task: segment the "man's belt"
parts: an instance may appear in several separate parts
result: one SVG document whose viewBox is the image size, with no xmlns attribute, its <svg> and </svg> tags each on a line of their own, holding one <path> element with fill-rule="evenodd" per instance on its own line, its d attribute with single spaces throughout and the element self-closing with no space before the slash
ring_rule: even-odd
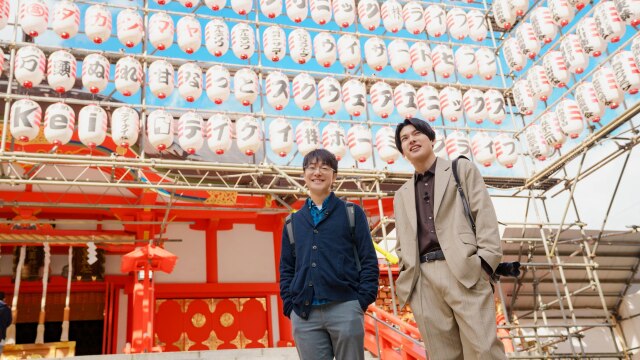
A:
<svg viewBox="0 0 640 360">
<path fill-rule="evenodd" d="M 420 263 L 431 262 L 441 260 L 445 260 L 445 258 L 444 254 L 442 250 L 436 250 L 427 253 L 420 256 Z"/>
</svg>

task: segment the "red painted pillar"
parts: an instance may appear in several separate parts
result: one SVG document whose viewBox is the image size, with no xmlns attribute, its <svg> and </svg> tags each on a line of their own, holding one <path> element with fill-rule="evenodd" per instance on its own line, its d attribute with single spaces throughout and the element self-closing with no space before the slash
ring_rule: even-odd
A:
<svg viewBox="0 0 640 360">
<path fill-rule="evenodd" d="M 211 219 L 208 226 L 206 230 L 206 273 L 207 283 L 218 283 L 218 264 L 217 241 L 217 235 L 219 228 L 219 219 Z"/>
<path fill-rule="evenodd" d="M 285 347 L 294 346 L 294 342 L 292 333 L 292 329 L 290 319 L 283 315 L 283 304 L 279 295 L 278 298 L 278 321 L 280 336 L 280 340 L 275 344 L 279 347 Z M 282 246 L 282 235 L 284 223 L 287 214 L 282 214 L 281 216 L 277 216 L 278 221 L 274 221 L 273 234 L 276 272 L 276 280 L 279 284 L 280 279 L 279 268 L 281 248 Z"/>
</svg>

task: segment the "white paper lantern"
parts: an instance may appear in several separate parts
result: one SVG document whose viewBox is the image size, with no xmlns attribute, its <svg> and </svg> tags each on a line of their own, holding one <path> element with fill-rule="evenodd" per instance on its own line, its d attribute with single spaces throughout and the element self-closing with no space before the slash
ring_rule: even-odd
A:
<svg viewBox="0 0 640 360">
<path fill-rule="evenodd" d="M 72 89 L 75 83 L 77 65 L 75 57 L 72 54 L 65 50 L 59 50 L 52 53 L 49 57 L 47 64 L 47 81 L 50 87 L 52 87 L 57 93 L 63 93 Z"/>
<path fill-rule="evenodd" d="M 259 3 L 261 13 L 268 18 L 273 19 L 281 15 L 282 13 L 282 4 L 283 6 L 282 0 L 260 0 Z"/>
<path fill-rule="evenodd" d="M 113 111 L 111 118 L 111 136 L 113 141 L 119 146 L 127 148 L 136 143 L 140 129 L 140 120 L 138 112 L 127 106 L 122 106 Z"/>
<path fill-rule="evenodd" d="M 232 48 L 234 55 L 238 58 L 242 60 L 246 60 L 253 56 L 255 49 L 255 37 L 253 28 L 249 25 L 245 23 L 237 23 L 232 29 L 231 34 L 231 38 Z"/>
<path fill-rule="evenodd" d="M 177 0 L 178 2 L 186 8 L 190 9 L 198 6 L 198 5 L 200 1 L 198 0 Z"/>
<path fill-rule="evenodd" d="M 569 0 L 570 4 L 574 6 L 578 11 L 584 8 L 589 2 L 589 0 Z"/>
<path fill-rule="evenodd" d="M 550 10 L 547 7 L 541 6 L 536 8 L 531 12 L 530 21 L 536 35 L 539 40 L 545 43 L 549 43 L 556 37 L 558 30 L 557 25 L 553 22 L 553 18 Z"/>
<path fill-rule="evenodd" d="M 452 50 L 449 46 L 443 44 L 439 44 L 434 47 L 432 51 L 432 57 L 433 61 L 434 71 L 438 76 L 442 76 L 444 78 L 448 78 L 455 71 L 454 60 L 454 56 Z"/>
<path fill-rule="evenodd" d="M 573 139 L 578 138 L 584 129 L 584 121 L 578 105 L 575 100 L 567 99 L 563 99 L 558 105 L 555 110 L 555 113 L 559 121 L 560 126 L 563 132 Z"/>
<path fill-rule="evenodd" d="M 455 53 L 455 64 L 457 72 L 463 76 L 468 79 L 472 78 L 474 75 L 478 73 L 478 66 L 475 53 L 473 49 L 469 46 L 463 45 L 458 48 Z"/>
<path fill-rule="evenodd" d="M 511 169 L 518 159 L 518 155 L 515 140 L 510 136 L 504 133 L 501 133 L 495 137 L 493 141 L 497 160 L 501 165 Z"/>
<path fill-rule="evenodd" d="M 520 51 L 520 49 L 516 39 L 511 37 L 504 41 L 503 46 L 503 56 L 506 60 L 507 64 L 512 71 L 519 71 L 523 68 L 526 61 L 525 57 Z"/>
<path fill-rule="evenodd" d="M 550 83 L 555 86 L 560 88 L 564 87 L 569 80 L 569 72 L 563 58 L 561 53 L 558 51 L 548 51 L 543 58 L 542 65 L 548 78 Z"/>
<path fill-rule="evenodd" d="M 265 57 L 272 61 L 276 62 L 283 58 L 286 54 L 287 39 L 284 30 L 276 25 L 274 25 L 267 28 L 263 33 L 263 49 Z"/>
<path fill-rule="evenodd" d="M 451 7 L 447 13 L 447 26 L 450 37 L 454 39 L 461 40 L 467 37 L 469 31 L 468 26 L 467 16 L 465 11 L 457 7 Z"/>
<path fill-rule="evenodd" d="M 306 73 L 300 73 L 294 77 L 292 84 L 293 90 L 293 96 L 295 104 L 302 110 L 307 111 L 311 109 L 315 105 L 317 98 L 316 90 L 317 86 L 316 85 L 315 79 Z"/>
<path fill-rule="evenodd" d="M 445 141 L 445 145 L 446 151 L 449 156 L 451 160 L 455 159 L 461 156 L 465 156 L 466 158 L 471 159 L 471 147 L 470 142 L 468 137 L 465 132 L 459 131 L 453 131 L 446 137 Z"/>
<path fill-rule="evenodd" d="M 431 51 L 428 45 L 424 42 L 416 42 L 410 47 L 409 52 L 411 61 L 411 65 L 414 71 L 418 74 L 422 76 L 426 76 L 432 71 L 433 67 L 433 63 L 431 55 Z"/>
<path fill-rule="evenodd" d="M 447 158 L 448 156 L 445 145 L 445 138 L 443 134 L 439 131 L 438 130 L 434 130 L 435 134 L 435 138 L 433 142 L 433 148 L 434 154 L 438 157 L 443 158 Z"/>
<path fill-rule="evenodd" d="M 334 115 L 340 108 L 342 103 L 341 84 L 334 78 L 329 76 L 322 79 L 318 84 L 318 97 L 322 110 L 329 115 Z"/>
<path fill-rule="evenodd" d="M 607 44 L 605 40 L 601 36 L 598 30 L 598 26 L 594 18 L 590 17 L 583 17 L 576 27 L 576 33 L 579 37 L 581 46 L 588 55 L 595 57 L 599 57 L 606 48 Z"/>
<path fill-rule="evenodd" d="M 92 149 L 102 144 L 106 138 L 108 123 L 108 116 L 105 110 L 96 105 L 87 105 L 80 110 L 78 117 L 78 136 L 80 141 L 86 146 Z"/>
<path fill-rule="evenodd" d="M 320 134 L 317 124 L 310 120 L 306 120 L 299 124 L 296 128 L 295 133 L 298 150 L 303 156 L 316 149 L 320 148 L 321 143 Z"/>
<path fill-rule="evenodd" d="M 545 112 L 541 117 L 540 128 L 542 132 L 544 138 L 548 145 L 556 149 L 560 149 L 565 142 L 566 142 L 566 138 L 565 134 L 560 126 L 559 120 L 555 112 Z"/>
<path fill-rule="evenodd" d="M 481 164 L 485 167 L 490 167 L 491 165 L 496 159 L 492 138 L 486 133 L 482 132 L 478 132 L 472 137 L 471 144 L 472 151 L 475 161 Z"/>
<path fill-rule="evenodd" d="M 487 118 L 496 125 L 500 125 L 504 121 L 506 117 L 506 112 L 505 101 L 502 93 L 496 90 L 490 89 L 492 90 L 487 90 L 484 94 L 485 98 L 485 102 L 487 110 Z"/>
<path fill-rule="evenodd" d="M 388 164 L 394 164 L 396 160 L 400 157 L 400 153 L 396 147 L 395 140 L 395 130 L 389 126 L 385 126 L 380 128 L 376 134 L 375 139 L 376 148 L 381 159 Z"/>
<path fill-rule="evenodd" d="M 380 24 L 381 17 L 380 12 L 380 6 L 377 0 L 362 0 L 358 2 L 358 19 L 360 24 L 367 30 L 372 31 L 376 29 Z M 313 17 L 313 10 L 312 15 Z"/>
<path fill-rule="evenodd" d="M 179 118 L 178 125 L 178 142 L 181 148 L 191 155 L 195 154 L 202 146 L 204 142 L 204 128 L 203 119 L 201 115 L 193 111 L 188 111 Z"/>
<path fill-rule="evenodd" d="M 392 67 L 396 72 L 400 73 L 404 73 L 411 65 L 411 61 L 410 50 L 408 44 L 404 40 L 400 39 L 395 39 L 389 43 L 389 53 L 390 63 Z"/>
<path fill-rule="evenodd" d="M 175 29 L 173 19 L 167 13 L 161 12 L 157 12 L 152 15 L 149 20 L 149 40 L 155 48 L 162 51 L 168 48 L 172 45 L 175 32 Z"/>
<path fill-rule="evenodd" d="M 540 161 L 544 161 L 553 154 L 553 148 L 547 144 L 541 129 L 538 125 L 530 125 L 525 131 L 525 136 L 529 150 L 529 154 L 531 157 Z"/>
<path fill-rule="evenodd" d="M 593 74 L 592 80 L 596 95 L 601 103 L 613 109 L 617 108 L 623 99 L 623 94 L 616 81 L 614 72 L 608 67 L 602 67 Z"/>
<path fill-rule="evenodd" d="M 382 3 L 381 9 L 381 13 L 384 27 L 388 31 L 395 33 L 402 29 L 403 25 L 402 10 L 401 4 L 394 0 L 387 0 Z"/>
<path fill-rule="evenodd" d="M 392 113 L 394 108 L 393 91 L 392 87 L 388 84 L 384 82 L 380 81 L 372 85 L 370 89 L 371 106 L 374 113 L 382 118 L 386 118 Z"/>
<path fill-rule="evenodd" d="M 223 21 L 219 19 L 213 19 L 206 24 L 205 31 L 205 45 L 209 53 L 217 57 L 223 56 L 229 49 L 229 30 L 227 24 Z"/>
<path fill-rule="evenodd" d="M 594 6 L 593 15 L 600 36 L 606 41 L 613 43 L 617 42 L 625 35 L 625 25 L 620 18 L 613 2 L 611 1 L 603 1 Z"/>
<path fill-rule="evenodd" d="M 568 0 L 548 0 L 547 4 L 552 15 L 553 21 L 559 26 L 563 27 L 570 23 L 573 19 L 575 15 L 574 9 L 570 4 Z"/>
<path fill-rule="evenodd" d="M 231 6 L 233 11 L 240 15 L 245 15 L 252 11 L 253 5 L 253 0 L 231 0 Z"/>
<path fill-rule="evenodd" d="M 32 37 L 36 37 L 45 32 L 48 24 L 49 12 L 48 5 L 42 0 L 22 0 L 20 4 L 18 21 L 24 33 Z"/>
<path fill-rule="evenodd" d="M 130 48 L 139 44 L 142 39 L 144 32 L 143 21 L 141 16 L 137 11 L 130 9 L 126 9 L 118 13 L 117 20 L 117 37 L 121 43 Z"/>
<path fill-rule="evenodd" d="M 631 50 L 637 66 L 640 62 L 640 37 L 637 37 L 632 41 Z"/>
<path fill-rule="evenodd" d="M 519 111 L 525 115 L 532 115 L 535 108 L 534 98 L 526 80 L 521 79 L 515 82 L 513 86 L 513 95 L 515 103 Z"/>
<path fill-rule="evenodd" d="M 85 12 L 84 25 L 85 35 L 95 43 L 100 44 L 107 40 L 110 36 L 112 28 L 112 18 L 111 13 L 105 6 L 98 4 L 89 6 Z"/>
<path fill-rule="evenodd" d="M 313 50 L 317 62 L 326 68 L 332 66 L 337 59 L 337 48 L 336 41 L 330 33 L 320 32 L 314 37 L 313 42 Z"/>
<path fill-rule="evenodd" d="M 116 89 L 125 96 L 130 96 L 138 92 L 142 84 L 143 70 L 141 65 L 138 60 L 130 56 L 127 56 L 119 59 L 116 64 L 115 71 L 115 77 L 114 81 Z"/>
<path fill-rule="evenodd" d="M 192 54 L 196 52 L 200 49 L 202 40 L 202 31 L 200 23 L 192 14 L 187 16 L 181 17 L 177 24 L 177 43 L 181 50 L 188 54 Z"/>
<path fill-rule="evenodd" d="M 361 124 L 357 124 L 350 128 L 347 133 L 347 142 L 352 157 L 359 162 L 366 162 L 372 153 L 372 137 L 369 128 Z"/>
<path fill-rule="evenodd" d="M 497 71 L 497 63 L 495 55 L 491 49 L 485 48 L 479 48 L 475 53 L 477 61 L 478 69 L 478 74 L 486 80 L 490 80 L 496 75 Z"/>
<path fill-rule="evenodd" d="M 417 112 L 418 108 L 416 98 L 417 94 L 415 89 L 411 84 L 403 83 L 395 87 L 394 94 L 394 102 L 399 115 L 404 118 L 409 118 L 414 117 Z"/>
<path fill-rule="evenodd" d="M 57 2 L 54 6 L 52 21 L 52 30 L 63 39 L 68 39 L 73 37 L 78 33 L 80 21 L 80 10 L 76 4 L 67 0 L 63 0 Z M 8 3 L 8 0 L 3 1 Z M 2 18 L 1 13 L 0 18 Z"/>
<path fill-rule="evenodd" d="M 259 94 L 259 84 L 257 75 L 252 69 L 244 68 L 237 71 L 234 76 L 234 93 L 235 97 L 242 105 L 247 106 L 253 104 Z"/>
<path fill-rule="evenodd" d="M 534 59 L 540 50 L 540 45 L 536 36 L 534 30 L 533 26 L 529 23 L 524 22 L 517 28 L 516 33 L 516 40 L 520 49 L 521 53 L 528 57 L 530 59 Z"/>
<path fill-rule="evenodd" d="M 458 121 L 462 116 L 462 95 L 459 89 L 448 86 L 439 91 L 439 95 L 440 109 L 443 117 L 447 120 L 454 122 Z"/>
<path fill-rule="evenodd" d="M 367 40 L 364 45 L 365 59 L 369 67 L 377 71 L 381 71 L 388 63 L 387 49 L 385 44 L 383 40 L 377 37 L 372 37 Z"/>
<path fill-rule="evenodd" d="M 611 63 L 616 79 L 619 88 L 623 91 L 633 95 L 637 93 L 640 86 L 640 71 L 635 62 L 634 57 L 631 51 L 622 51 L 613 56 Z"/>
<path fill-rule="evenodd" d="M 14 72 L 15 80 L 21 85 L 26 88 L 31 88 L 39 85 L 45 77 L 46 65 L 46 59 L 44 53 L 37 47 L 31 45 L 20 48 L 16 53 Z"/>
<path fill-rule="evenodd" d="M 82 82 L 84 87 L 88 88 L 91 93 L 95 94 L 104 90 L 108 84 L 110 72 L 110 65 L 108 60 L 103 55 L 94 53 L 86 56 L 83 61 L 82 68 Z"/>
<path fill-rule="evenodd" d="M 582 114 L 586 120 L 596 123 L 599 122 L 604 112 L 604 104 L 601 103 L 598 98 L 593 84 L 585 81 L 576 87 L 575 92 L 575 98 Z"/>
<path fill-rule="evenodd" d="M 463 101 L 464 111 L 466 115 L 468 121 L 476 122 L 475 123 L 480 125 L 487 116 L 487 109 L 485 101 L 484 93 L 477 89 L 469 89 L 464 93 L 463 97 Z"/>
<path fill-rule="evenodd" d="M 0 49 L 0 77 L 4 71 L 5 61 L 5 55 L 1 48 Z M 3 0 L 0 0 L 1 1 Z"/>
<path fill-rule="evenodd" d="M 290 55 L 294 61 L 300 64 L 304 64 L 310 60 L 312 56 L 312 42 L 310 34 L 304 29 L 300 28 L 292 31 L 289 35 L 288 40 Z"/>
<path fill-rule="evenodd" d="M 226 5 L 226 0 L 204 0 L 204 2 L 206 6 L 214 11 L 217 11 L 224 8 Z"/>
<path fill-rule="evenodd" d="M 38 135 L 42 117 L 42 109 L 37 103 L 29 99 L 20 99 L 13 103 L 11 107 L 10 128 L 11 135 L 18 140 L 22 142 L 28 142 L 33 139 Z"/>
<path fill-rule="evenodd" d="M 10 0 L 0 0 L 0 30 L 4 28 L 7 24 L 9 19 L 10 9 Z"/>
<path fill-rule="evenodd" d="M 147 117 L 146 129 L 147 131 L 147 138 L 150 144 L 159 151 L 163 151 L 170 147 L 173 143 L 174 135 L 174 127 L 173 118 L 171 114 L 164 110 L 159 109 L 150 113 Z"/>
<path fill-rule="evenodd" d="M 294 144 L 293 129 L 289 121 L 284 118 L 276 118 L 269 124 L 269 137 L 271 150 L 281 157 L 285 157 L 292 149 Z"/>
<path fill-rule="evenodd" d="M 359 116 L 365 111 L 366 103 L 366 88 L 364 84 L 358 80 L 352 79 L 344 84 L 342 88 L 342 93 L 344 105 L 347 112 L 352 116 Z"/>
<path fill-rule="evenodd" d="M 346 135 L 344 130 L 338 123 L 332 122 L 325 126 L 322 132 L 322 144 L 324 148 L 336 156 L 337 160 L 340 161 L 345 155 L 347 150 L 347 146 L 345 140 Z"/>
<path fill-rule="evenodd" d="M 356 16 L 356 5 L 354 0 L 332 0 L 333 10 L 335 22 L 342 28 L 346 28 L 353 24 L 355 20 Z"/>
<path fill-rule="evenodd" d="M 356 65 L 360 63 L 361 58 L 360 43 L 357 37 L 347 34 L 341 36 L 338 40 L 337 44 L 340 63 L 345 67 L 349 69 L 353 69 Z"/>
<path fill-rule="evenodd" d="M 182 98 L 189 102 L 193 102 L 200 98 L 202 91 L 202 69 L 195 63 L 188 62 L 180 66 L 178 70 L 178 92 Z"/>
<path fill-rule="evenodd" d="M 426 29 L 425 28 L 424 10 L 422 6 L 419 2 L 415 1 L 410 1 L 405 4 L 402 10 L 403 19 L 406 27 L 407 31 L 415 35 L 419 34 Z"/>
<path fill-rule="evenodd" d="M 65 145 L 71 140 L 75 127 L 75 113 L 70 106 L 62 102 L 58 102 L 50 105 L 45 112 L 44 128 L 43 133 L 48 142 L 56 146 Z"/>
<path fill-rule="evenodd" d="M 324 25 L 328 23 L 332 18 L 331 0 L 310 0 L 309 2 L 311 13 L 311 17 L 314 22 L 320 25 Z"/>
<path fill-rule="evenodd" d="M 438 90 L 432 86 L 428 85 L 424 85 L 417 91 L 417 102 L 419 109 L 421 115 L 428 121 L 433 122 L 441 115 L 440 110 L 440 103 Z"/>
<path fill-rule="evenodd" d="M 485 18 L 484 14 L 478 10 L 472 9 L 467 14 L 469 32 L 468 36 L 472 39 L 479 42 L 484 40 L 486 38 L 488 31 L 488 27 Z"/>
<path fill-rule="evenodd" d="M 160 99 L 164 99 L 172 94 L 174 87 L 174 69 L 172 65 L 165 60 L 155 60 L 149 67 L 147 81 L 151 92 Z"/>
<path fill-rule="evenodd" d="M 205 137 L 207 140 L 207 145 L 211 151 L 218 155 L 221 155 L 229 151 L 232 145 L 232 141 L 234 133 L 233 124 L 228 116 L 220 114 L 214 114 L 207 121 L 205 129 Z"/>
<path fill-rule="evenodd" d="M 529 8 L 529 1 L 527 0 L 511 0 L 510 3 L 511 8 L 513 13 L 517 16 L 523 16 L 525 13 Z"/>
<path fill-rule="evenodd" d="M 528 70 L 526 79 L 527 83 L 532 95 L 537 99 L 541 101 L 546 101 L 552 93 L 553 89 L 552 85 L 550 83 L 545 70 L 542 66 L 538 65 L 534 65 Z"/>
<path fill-rule="evenodd" d="M 155 4 L 156 2 L 157 4 L 162 6 L 167 4 L 171 2 L 171 0 L 154 0 Z"/>
<path fill-rule="evenodd" d="M 577 74 L 581 74 L 588 65 L 588 57 L 582 47 L 578 36 L 574 34 L 567 34 L 561 43 L 560 47 L 560 51 L 567 67 L 570 72 Z"/>
<path fill-rule="evenodd" d="M 268 104 L 276 110 L 281 110 L 288 105 L 290 97 L 289 81 L 287 76 L 280 72 L 271 72 L 266 78 L 266 99 Z"/>
<path fill-rule="evenodd" d="M 431 4 L 426 7 L 424 12 L 425 20 L 425 26 L 427 33 L 430 37 L 439 37 L 446 32 L 447 28 L 446 23 L 446 14 L 440 5 Z"/>
<path fill-rule="evenodd" d="M 640 2 L 637 0 L 613 0 L 615 6 L 621 20 L 627 24 L 635 27 L 640 24 Z"/>
<path fill-rule="evenodd" d="M 296 23 L 299 23 L 303 21 L 307 18 L 308 11 L 308 7 L 307 0 L 286 0 L 286 13 L 290 20 Z"/>
<path fill-rule="evenodd" d="M 512 27 L 516 19 L 516 14 L 507 0 L 496 0 L 492 2 L 491 6 L 495 21 L 499 27 L 508 30 Z"/>
</svg>

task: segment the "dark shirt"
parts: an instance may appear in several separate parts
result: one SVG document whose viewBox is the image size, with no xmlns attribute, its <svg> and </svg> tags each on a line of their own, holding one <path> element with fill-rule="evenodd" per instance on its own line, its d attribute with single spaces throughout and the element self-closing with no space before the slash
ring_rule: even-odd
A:
<svg viewBox="0 0 640 360">
<path fill-rule="evenodd" d="M 327 195 L 322 204 L 320 208 L 312 201 L 311 197 L 307 198 L 306 204 L 310 211 L 314 226 L 317 226 L 318 223 L 323 220 L 328 213 L 322 210 L 327 208 L 327 206 L 331 197 Z M 318 299 L 315 295 L 312 301 L 312 305 L 316 306 L 317 305 L 323 305 L 331 302 L 325 299 Z"/>
<path fill-rule="evenodd" d="M 441 249 L 435 229 L 434 216 L 434 195 L 435 175 L 437 159 L 431 167 L 424 174 L 414 174 L 414 182 L 416 201 L 418 240 L 419 252 L 420 255 Z"/>
</svg>

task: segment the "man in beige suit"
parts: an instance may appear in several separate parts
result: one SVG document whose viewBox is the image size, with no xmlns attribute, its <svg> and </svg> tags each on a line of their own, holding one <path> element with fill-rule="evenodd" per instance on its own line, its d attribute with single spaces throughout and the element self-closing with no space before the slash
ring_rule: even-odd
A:
<svg viewBox="0 0 640 360">
<path fill-rule="evenodd" d="M 396 250 L 399 258 L 400 273 L 396 283 L 396 292 L 402 306 L 409 302 L 430 358 L 435 360 L 454 359 L 506 359 L 504 348 L 496 336 L 495 308 L 490 281 L 490 276 L 499 264 L 502 254 L 495 211 L 480 172 L 471 162 L 461 159 L 458 163 L 458 171 L 463 190 L 470 204 L 471 212 L 476 224 L 475 235 L 467 217 L 452 174 L 452 162 L 436 156 L 433 151 L 435 136 L 433 129 L 423 120 L 411 118 L 398 125 L 395 135 L 396 146 L 415 169 L 415 175 L 396 192 L 394 203 L 397 241 Z"/>
</svg>

